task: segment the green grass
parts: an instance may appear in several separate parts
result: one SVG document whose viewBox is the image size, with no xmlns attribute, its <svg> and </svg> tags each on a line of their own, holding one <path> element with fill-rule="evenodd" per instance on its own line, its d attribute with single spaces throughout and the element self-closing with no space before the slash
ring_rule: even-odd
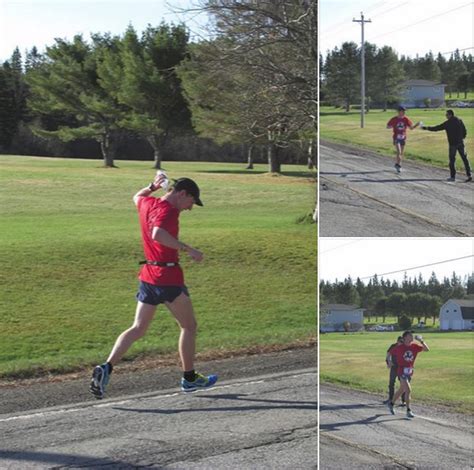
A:
<svg viewBox="0 0 474 470">
<path fill-rule="evenodd" d="M 379 316 L 364 317 L 364 325 L 385 325 L 385 326 L 389 325 L 393 325 L 396 327 L 398 323 L 398 318 L 395 316 L 386 316 L 383 323 L 383 318 L 380 314 Z M 426 320 L 426 328 L 439 328 L 439 320 L 437 317 L 433 325 L 432 317 L 428 317 Z M 416 329 L 418 322 L 417 317 L 413 321 L 412 328 Z M 422 317 L 422 320 L 425 321 L 425 317 Z"/>
<path fill-rule="evenodd" d="M 0 156 L 0 171 L 0 377 L 26 375 L 46 371 L 65 371 L 95 363 L 105 358 L 118 334 L 132 323 L 136 302 L 138 262 L 143 258 L 136 210 L 131 199 L 133 194 L 152 179 L 154 171 L 150 162 L 120 161 L 118 169 L 103 169 L 99 161 L 90 160 Z M 202 264 L 196 264 L 184 255 L 182 263 L 199 322 L 198 351 L 232 349 L 255 345 L 282 344 L 315 336 L 316 268 L 316 228 L 314 224 L 295 222 L 313 209 L 315 201 L 315 177 L 301 166 L 286 166 L 282 176 L 266 175 L 266 167 L 258 164 L 253 172 L 244 171 L 242 164 L 174 163 L 163 165 L 170 177 L 189 176 L 199 183 L 204 205 L 180 216 L 181 239 L 203 251 L 206 258 Z M 162 354 L 176 351 L 178 331 L 176 324 L 164 307 L 160 307 L 148 334 L 131 348 L 128 359 L 147 354 Z"/>
<path fill-rule="evenodd" d="M 460 101 L 465 101 L 474 100 L 474 91 L 471 91 L 467 93 L 466 98 L 464 92 L 459 92 L 459 95 L 457 92 L 453 92 L 450 97 L 449 93 L 446 93 L 445 98 L 445 99 L 451 101 L 451 100 Z"/>
<path fill-rule="evenodd" d="M 451 333 L 427 333 L 423 335 L 431 350 L 418 356 L 415 364 L 416 368 L 413 383 L 413 395 L 415 400 L 453 406 L 474 414 L 474 333 L 470 332 Z M 397 339 L 398 332 L 373 332 L 346 334 L 339 333 L 320 335 L 320 376 L 322 381 L 342 384 L 357 388 L 386 394 L 388 382 L 388 370 L 384 362 L 387 348 Z"/>
<path fill-rule="evenodd" d="M 394 155 L 394 148 L 392 142 L 392 131 L 385 128 L 391 116 L 397 115 L 395 111 L 391 110 L 384 112 L 380 110 L 371 110 L 365 117 L 365 129 L 360 129 L 360 112 L 355 110 L 347 113 L 342 109 L 331 107 L 320 107 L 320 137 L 330 141 L 358 146 L 369 149 L 390 157 Z M 408 135 L 405 153 L 405 159 L 423 161 L 436 166 L 447 167 L 448 163 L 448 145 L 445 131 L 433 132 L 425 131 L 417 128 L 412 131 L 408 130 Z M 425 125 L 432 126 L 445 122 L 445 109 L 411 109 L 407 111 L 407 115 L 414 123 L 421 120 Z M 467 129 L 467 137 L 465 144 L 467 149 L 472 148 L 474 144 L 474 113 L 472 108 L 456 109 L 455 114 L 463 120 Z M 463 169 L 461 159 L 457 158 L 458 169 Z"/>
</svg>

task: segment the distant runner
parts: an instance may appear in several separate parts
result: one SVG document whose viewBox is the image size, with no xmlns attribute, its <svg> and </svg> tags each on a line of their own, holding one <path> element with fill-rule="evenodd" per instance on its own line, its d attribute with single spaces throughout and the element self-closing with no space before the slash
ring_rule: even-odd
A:
<svg viewBox="0 0 474 470">
<path fill-rule="evenodd" d="M 450 176 L 447 181 L 455 182 L 456 173 L 455 162 L 457 152 L 459 152 L 464 165 L 467 177 L 466 182 L 472 181 L 472 177 L 471 170 L 464 144 L 464 139 L 466 138 L 467 134 L 466 128 L 462 120 L 454 116 L 454 112 L 449 109 L 446 113 L 447 120 L 441 124 L 436 126 L 421 126 L 421 129 L 431 131 L 436 131 L 445 130 L 446 132 L 449 145 L 449 162 Z"/>
<path fill-rule="evenodd" d="M 414 372 L 414 364 L 418 353 L 429 350 L 428 346 L 424 342 L 421 336 L 415 336 L 415 339 L 421 343 L 419 344 L 413 342 L 413 331 L 405 331 L 402 336 L 404 342 L 391 350 L 391 355 L 396 358 L 398 368 L 397 372 L 400 383 L 400 387 L 393 398 L 393 400 L 388 402 L 388 407 L 391 414 L 395 414 L 394 409 L 394 405 L 400 396 L 404 393 L 407 407 L 407 411 L 406 414 L 408 418 L 412 418 L 415 416 L 410 407 L 410 399 L 411 387 L 410 383 Z"/>
<path fill-rule="evenodd" d="M 176 320 L 181 330 L 178 345 L 183 373 L 180 390 L 188 392 L 213 386 L 217 380 L 217 375 L 204 376 L 194 371 L 195 347 L 195 340 L 197 324 L 191 300 L 184 282 L 183 272 L 179 262 L 179 251 L 183 251 L 196 262 L 202 261 L 204 254 L 179 240 L 179 217 L 182 211 L 191 210 L 194 204 L 202 206 L 198 185 L 190 178 L 181 178 L 175 181 L 167 193 L 160 198 L 151 197 L 152 193 L 164 185 L 165 175 L 158 175 L 152 183 L 135 194 L 133 200 L 138 210 L 145 258 L 139 275 L 140 283 L 137 295 L 137 307 L 133 324 L 118 337 L 106 362 L 94 368 L 90 385 L 90 391 L 97 399 L 103 399 L 112 370 L 133 343 L 145 334 L 155 314 L 158 304 L 164 304 Z"/>
<path fill-rule="evenodd" d="M 395 169 L 399 174 L 401 171 L 401 163 L 404 156 L 404 153 L 407 135 L 407 128 L 414 129 L 419 126 L 419 122 L 414 125 L 412 121 L 407 117 L 405 115 L 406 108 L 400 105 L 398 108 L 398 115 L 391 118 L 387 124 L 387 129 L 393 129 L 393 143 L 396 149 Z"/>
</svg>

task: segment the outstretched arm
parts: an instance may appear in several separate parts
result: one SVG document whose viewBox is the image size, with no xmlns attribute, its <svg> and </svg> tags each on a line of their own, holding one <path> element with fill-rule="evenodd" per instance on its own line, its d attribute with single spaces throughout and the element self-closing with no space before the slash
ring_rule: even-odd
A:
<svg viewBox="0 0 474 470">
<path fill-rule="evenodd" d="M 445 127 L 445 123 L 442 123 L 442 124 L 435 126 L 422 126 L 423 131 L 424 130 L 433 131 L 438 131 L 445 130 L 446 126 Z"/>
</svg>

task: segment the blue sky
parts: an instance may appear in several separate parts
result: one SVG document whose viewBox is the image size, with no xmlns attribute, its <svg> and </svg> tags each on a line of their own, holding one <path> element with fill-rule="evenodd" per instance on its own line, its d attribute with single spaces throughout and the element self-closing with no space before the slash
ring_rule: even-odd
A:
<svg viewBox="0 0 474 470">
<path fill-rule="evenodd" d="M 4 61 L 11 56 L 13 49 L 18 46 L 23 55 L 25 49 L 30 49 L 35 45 L 40 51 L 44 50 L 45 46 L 53 44 L 55 38 L 72 38 L 75 34 L 82 33 L 88 38 L 91 32 L 111 32 L 117 34 L 123 33 L 130 22 L 139 31 L 143 30 L 147 24 L 157 25 L 163 20 L 176 23 L 185 20 L 191 30 L 199 33 L 199 24 L 205 23 L 205 17 L 195 18 L 195 14 L 173 13 L 173 9 L 192 6 L 195 1 L 191 0 L 57 0 L 0 0 L 0 61 Z"/>
<path fill-rule="evenodd" d="M 361 28 L 359 23 L 352 22 L 353 18 L 359 19 L 362 10 L 366 18 L 373 21 L 365 25 L 365 40 L 379 46 L 388 45 L 394 48 L 398 53 L 414 57 L 418 54 L 423 55 L 431 50 L 435 54 L 473 46 L 473 26 L 474 2 L 467 0 L 452 0 L 448 1 L 430 0 L 319 0 L 320 15 L 319 20 L 320 27 L 319 36 L 320 50 L 323 54 L 346 41 L 353 41 L 359 44 L 361 39 Z M 467 52 L 474 53 L 473 49 Z"/>
<path fill-rule="evenodd" d="M 366 40 L 381 46 L 386 44 L 395 48 L 399 53 L 414 56 L 418 54 L 423 55 L 430 50 L 434 52 L 448 52 L 457 48 L 462 49 L 474 46 L 472 37 L 474 8 L 472 0 L 452 0 L 448 2 L 431 0 L 319 0 L 320 16 L 319 40 L 321 53 L 347 41 L 360 42 L 360 24 L 351 22 L 354 17 L 359 18 L 362 10 L 372 22 L 366 25 Z M 163 19 L 167 22 L 185 20 L 192 32 L 203 34 L 199 26 L 205 22 L 204 16 L 196 18 L 191 14 L 173 13 L 173 9 L 192 6 L 200 0 L 0 0 L 0 61 L 6 60 L 17 45 L 22 53 L 35 45 L 41 50 L 53 43 L 55 37 L 70 38 L 75 34 L 83 33 L 87 38 L 91 32 L 103 32 L 122 33 L 130 22 L 140 32 L 149 23 L 156 25 Z M 428 19 L 414 26 L 409 25 Z"/>
<path fill-rule="evenodd" d="M 439 261 L 472 255 L 474 251 L 474 238 L 427 238 L 371 238 L 367 239 L 349 238 L 321 238 L 318 251 L 319 257 L 319 275 L 320 279 L 332 281 L 336 279 L 342 280 L 349 275 L 353 278 L 371 276 L 376 273 L 384 273 L 427 264 Z M 459 275 L 464 276 L 474 271 L 474 257 L 466 259 L 411 271 L 407 271 L 407 275 L 413 277 L 421 272 L 424 278 L 428 278 L 433 270 L 437 275 L 438 279 L 442 280 L 445 276 L 450 277 L 453 270 Z M 383 277 L 386 279 L 403 280 L 403 272 Z"/>
</svg>

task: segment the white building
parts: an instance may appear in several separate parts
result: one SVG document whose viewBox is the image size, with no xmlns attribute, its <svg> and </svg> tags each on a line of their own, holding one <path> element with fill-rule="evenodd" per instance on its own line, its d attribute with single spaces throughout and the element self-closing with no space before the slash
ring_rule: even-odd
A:
<svg viewBox="0 0 474 470">
<path fill-rule="evenodd" d="M 358 331 L 363 329 L 363 313 L 364 309 L 353 305 L 335 304 L 321 305 L 320 312 L 320 330 L 323 332 L 345 331 L 345 323 L 348 322 L 350 331 Z"/>
<path fill-rule="evenodd" d="M 474 327 L 474 300 L 470 299 L 458 300 L 460 299 L 449 299 L 441 308 L 439 317 L 441 330 L 472 330 Z"/>
<path fill-rule="evenodd" d="M 445 89 L 446 85 L 442 83 L 425 80 L 408 80 L 403 83 L 401 103 L 404 106 L 410 108 L 431 107 L 435 108 L 445 105 Z"/>
</svg>

